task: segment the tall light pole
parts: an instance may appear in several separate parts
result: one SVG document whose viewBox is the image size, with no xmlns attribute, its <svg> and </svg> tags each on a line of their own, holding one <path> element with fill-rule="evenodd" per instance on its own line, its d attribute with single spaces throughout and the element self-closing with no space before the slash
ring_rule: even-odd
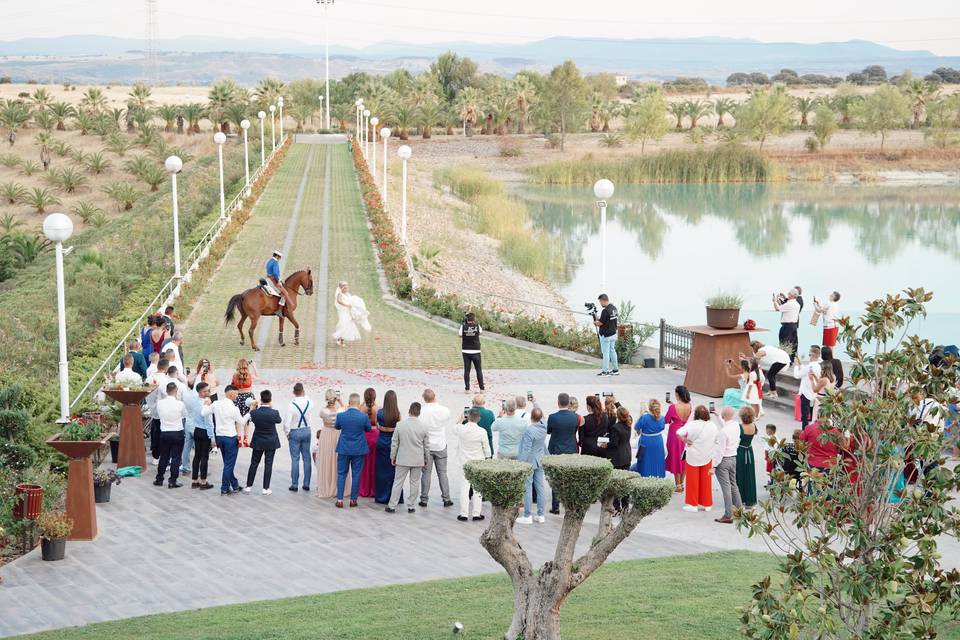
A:
<svg viewBox="0 0 960 640">
<path fill-rule="evenodd" d="M 321 126 L 329 130 L 329 126 L 324 127 L 325 118 L 324 117 L 324 95 L 318 96 L 320 104 L 320 112 Z"/>
<path fill-rule="evenodd" d="M 225 211 L 224 175 L 223 164 L 223 145 L 226 140 L 226 135 L 219 131 L 214 136 L 214 141 L 217 145 L 218 149 L 219 179 L 220 203 L 220 217 L 221 221 L 226 218 Z"/>
<path fill-rule="evenodd" d="M 327 109 L 325 123 L 325 127 L 328 131 L 331 127 L 330 116 L 330 84 L 329 61 L 329 23 L 327 10 L 329 5 L 334 4 L 334 0 L 316 0 L 317 4 L 322 5 L 323 9 L 324 34 L 325 48 L 325 92 Z M 324 100 L 321 96 L 321 111 L 323 108 L 323 104 Z M 321 119 L 323 119 L 323 113 L 321 113 Z"/>
<path fill-rule="evenodd" d="M 240 126 L 243 132 L 244 150 L 245 183 L 245 194 L 249 196 L 250 188 L 249 161 L 248 144 L 248 130 L 250 126 L 249 120 L 243 119 L 240 124 Z"/>
<path fill-rule="evenodd" d="M 69 217 L 62 213 L 52 213 L 45 218 L 43 225 L 43 231 L 48 240 L 55 243 L 59 346 L 60 423 L 66 423 L 69 419 L 69 382 L 66 340 L 65 293 L 63 258 L 64 253 L 63 244 L 73 233 L 73 224 Z"/>
<path fill-rule="evenodd" d="M 597 206 L 599 207 L 601 218 L 601 271 L 600 288 L 602 292 L 606 293 L 606 210 L 607 204 L 606 200 L 612 197 L 614 193 L 614 184 L 609 179 L 600 179 L 594 185 L 594 193 L 597 199 Z"/>
<path fill-rule="evenodd" d="M 257 115 L 259 120 L 260 126 L 260 135 L 261 157 L 261 169 L 265 164 L 265 141 L 264 126 L 265 112 L 261 110 Z"/>
<path fill-rule="evenodd" d="M 355 138 L 358 144 L 360 143 L 360 122 L 362 114 L 362 109 L 363 99 L 358 97 L 355 103 Z"/>
<path fill-rule="evenodd" d="M 170 174 L 171 181 L 173 231 L 174 263 L 175 272 L 174 276 L 177 281 L 177 286 L 179 286 L 182 280 L 180 247 L 179 228 L 179 219 L 177 175 L 183 168 L 183 162 L 178 156 L 172 155 L 165 160 L 165 170 Z"/>
<path fill-rule="evenodd" d="M 363 112 L 363 127 L 364 145 L 363 149 L 365 158 L 369 161 L 369 119 L 371 114 L 370 110 L 365 108 Z"/>
<path fill-rule="evenodd" d="M 279 108 L 279 119 L 280 138 L 282 142 L 284 135 L 284 129 L 283 110 L 284 100 L 282 96 L 280 96 L 277 101 Z"/>
<path fill-rule="evenodd" d="M 387 189 L 388 169 L 388 141 L 392 134 L 391 130 L 385 127 L 380 130 L 380 134 L 383 140 L 383 176 L 382 197 L 384 210 L 388 210 L 387 197 L 388 193 Z"/>
<path fill-rule="evenodd" d="M 275 120 L 276 105 L 270 105 L 269 109 L 271 120 L 271 129 L 272 147 L 272 151 L 276 150 Z"/>
<path fill-rule="evenodd" d="M 411 148 L 407 145 L 401 145 L 398 150 L 398 156 L 402 161 L 402 189 L 401 212 L 401 233 L 400 242 L 405 248 L 407 239 L 407 162 L 412 154 Z"/>
<path fill-rule="evenodd" d="M 377 151 L 376 147 L 377 133 L 377 126 L 380 120 L 376 117 L 372 117 L 370 121 L 372 128 L 372 155 L 371 159 L 372 163 L 372 175 L 374 183 L 376 185 L 377 178 L 376 159 Z"/>
</svg>

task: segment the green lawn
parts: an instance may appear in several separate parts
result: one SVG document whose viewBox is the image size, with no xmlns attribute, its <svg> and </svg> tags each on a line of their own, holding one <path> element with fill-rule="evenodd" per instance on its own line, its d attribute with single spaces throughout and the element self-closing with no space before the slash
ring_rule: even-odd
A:
<svg viewBox="0 0 960 640">
<path fill-rule="evenodd" d="M 224 639 L 421 640 L 450 638 L 452 622 L 459 620 L 465 625 L 465 638 L 486 639 L 498 637 L 508 626 L 512 610 L 512 591 L 505 573 L 482 576 L 342 592 L 144 617 L 26 636 L 43 640 L 93 638 L 104 640 L 136 638 L 142 640 L 176 638 L 204 640 Z M 562 609 L 564 638 L 583 640 L 633 639 L 671 639 L 726 640 L 737 637 L 739 626 L 735 608 L 750 600 L 750 584 L 775 569 L 775 560 L 768 555 L 746 552 L 724 552 L 701 555 L 609 563 L 574 592 Z M 216 578 L 211 577 L 211 589 L 215 589 Z"/>
</svg>

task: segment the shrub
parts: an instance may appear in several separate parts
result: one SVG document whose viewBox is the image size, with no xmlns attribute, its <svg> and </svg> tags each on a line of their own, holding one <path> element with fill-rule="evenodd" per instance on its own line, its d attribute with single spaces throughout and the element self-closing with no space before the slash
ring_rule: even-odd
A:
<svg viewBox="0 0 960 640">
<path fill-rule="evenodd" d="M 623 146 L 623 135 L 616 133 L 608 133 L 601 136 L 599 140 L 599 146 L 606 148 L 618 148 Z"/>
<path fill-rule="evenodd" d="M 89 441 L 100 440 L 102 436 L 102 427 L 99 422 L 79 417 L 81 418 L 73 418 L 62 427 L 60 438 L 61 441 Z"/>
<path fill-rule="evenodd" d="M 446 186 L 461 199 L 472 204 L 476 199 L 482 196 L 504 196 L 506 191 L 502 183 L 488 175 L 482 168 L 474 166 L 462 166 L 440 169 L 434 172 L 434 186 Z"/>
<path fill-rule="evenodd" d="M 507 158 L 521 157 L 523 155 L 523 151 L 520 141 L 513 139 L 504 139 L 499 142 L 499 153 L 500 157 Z"/>
<path fill-rule="evenodd" d="M 0 166 L 2 166 L 9 169 L 13 169 L 19 166 L 20 162 L 19 156 L 11 153 L 12 154 L 0 154 Z"/>
<path fill-rule="evenodd" d="M 34 161 L 21 160 L 19 164 L 19 169 L 21 173 L 25 176 L 31 176 L 35 173 L 41 169 L 40 165 Z"/>
<path fill-rule="evenodd" d="M 96 175 L 100 175 L 111 168 L 112 164 L 109 159 L 104 156 L 103 152 L 94 152 L 94 153 L 87 154 L 83 164 L 88 171 Z"/>
<path fill-rule="evenodd" d="M 106 194 L 117 203 L 120 210 L 123 211 L 130 210 L 143 194 L 128 183 L 114 183 L 102 189 Z"/>
<path fill-rule="evenodd" d="M 560 149 L 562 145 L 562 137 L 558 134 L 552 133 L 547 136 L 545 146 L 549 149 Z"/>
<path fill-rule="evenodd" d="M 85 186 L 87 182 L 87 178 L 74 168 L 69 167 L 58 170 L 51 171 L 47 176 L 47 181 L 61 190 L 66 193 L 71 194 Z"/>
<path fill-rule="evenodd" d="M 34 208 L 38 214 L 42 214 L 46 212 L 46 208 L 51 206 L 60 204 L 61 200 L 47 189 L 35 187 L 22 199 L 22 202 Z"/>
<path fill-rule="evenodd" d="M 73 530 L 74 522 L 64 511 L 43 511 L 37 519 L 36 523 L 42 537 L 50 540 L 67 538 Z"/>
<path fill-rule="evenodd" d="M 743 299 L 740 295 L 729 292 L 719 292 L 709 297 L 706 301 L 706 306 L 715 309 L 741 309 L 743 304 Z"/>
<path fill-rule="evenodd" d="M 465 477 L 475 489 L 481 493 L 484 499 L 499 507 L 511 507 L 522 501 L 525 490 L 526 481 L 534 468 L 528 463 L 515 460 L 503 459 L 471 460 L 464 465 L 464 473 Z"/>
<path fill-rule="evenodd" d="M 22 201 L 27 195 L 27 191 L 21 184 L 10 182 L 0 184 L 0 197 L 9 204 L 16 204 Z"/>
<path fill-rule="evenodd" d="M 72 213 L 80 218 L 84 224 L 90 223 L 95 216 L 103 213 L 101 209 L 93 203 L 85 201 L 81 201 L 71 209 Z"/>
<path fill-rule="evenodd" d="M 804 146 L 807 151 L 813 153 L 817 151 L 819 147 L 819 143 L 815 136 L 808 136 L 804 141 Z"/>
</svg>

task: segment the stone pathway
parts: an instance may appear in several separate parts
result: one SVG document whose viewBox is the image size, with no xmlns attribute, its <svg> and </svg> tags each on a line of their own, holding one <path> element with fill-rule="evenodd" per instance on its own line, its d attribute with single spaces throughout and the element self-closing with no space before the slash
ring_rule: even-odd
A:
<svg viewBox="0 0 960 640">
<path fill-rule="evenodd" d="M 362 499 L 359 509 L 336 510 L 331 499 L 287 491 L 290 464 L 288 452 L 281 448 L 275 460 L 271 497 L 259 495 L 259 477 L 253 494 L 222 497 L 216 492 L 152 487 L 153 466 L 140 479 L 127 479 L 113 490 L 112 502 L 98 506 L 100 537 L 94 542 L 69 542 L 66 561 L 43 563 L 37 550 L 3 568 L 4 581 L 0 589 L 0 636 L 148 614 L 402 582 L 480 574 L 500 570 L 477 541 L 484 525 L 456 521 L 457 507 L 442 508 L 435 480 L 430 507 L 415 514 L 387 514 L 370 499 Z M 500 399 L 532 391 L 545 408 L 552 409 L 557 392 L 568 391 L 583 402 L 587 394 L 611 391 L 635 412 L 651 397 L 661 398 L 681 380 L 681 373 L 660 369 L 628 371 L 618 378 L 598 380 L 586 371 L 491 370 L 487 404 L 496 410 Z M 461 388 L 458 371 L 386 370 L 264 370 L 264 385 L 274 391 L 277 408 L 286 408 L 294 381 L 303 381 L 316 402 L 326 387 L 342 388 L 344 395 L 372 385 L 381 397 L 388 387 L 397 390 L 403 408 L 430 385 L 456 416 L 470 400 Z M 619 560 L 742 548 L 764 550 L 761 542 L 743 537 L 732 527 L 714 524 L 714 514 L 682 513 L 680 495 L 665 510 L 647 519 L 612 557 Z M 545 525 L 518 526 L 518 535 L 533 561 L 540 564 L 552 556 L 561 520 L 550 515 Z M 243 481 L 250 458 L 250 449 L 243 449 L 236 474 Z M 591 512 L 580 546 L 588 544 L 598 517 Z M 210 478 L 220 478 L 220 458 L 211 457 Z M 450 472 L 454 497 L 463 474 Z M 772 415 L 766 418 L 785 426 L 792 424 L 786 416 Z M 763 460 L 759 442 L 756 458 Z"/>
</svg>

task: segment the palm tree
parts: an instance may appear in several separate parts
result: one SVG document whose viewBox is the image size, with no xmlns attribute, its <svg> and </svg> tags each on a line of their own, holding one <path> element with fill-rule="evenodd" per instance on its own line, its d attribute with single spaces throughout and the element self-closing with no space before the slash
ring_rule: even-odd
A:
<svg viewBox="0 0 960 640">
<path fill-rule="evenodd" d="M 851 85 L 842 82 L 829 100 L 829 105 L 833 111 L 840 114 L 841 118 L 841 125 L 848 126 L 851 121 L 851 113 L 853 108 L 862 98 Z"/>
<path fill-rule="evenodd" d="M 698 119 L 708 117 L 714 113 L 710 103 L 702 100 L 688 100 L 683 103 L 685 113 L 690 119 L 691 123 L 690 128 L 693 129 L 697 127 Z"/>
<path fill-rule="evenodd" d="M 106 96 L 101 89 L 92 86 L 85 91 L 81 100 L 81 106 L 86 109 L 96 114 L 106 110 L 108 103 Z"/>
<path fill-rule="evenodd" d="M 114 132 L 106 139 L 105 144 L 107 149 L 121 157 L 125 155 L 126 151 L 130 150 L 134 146 L 134 142 L 125 137 L 118 132 Z"/>
<path fill-rule="evenodd" d="M 505 92 L 498 92 L 491 97 L 487 103 L 486 111 L 488 115 L 489 128 L 488 133 L 493 133 L 497 135 L 503 135 L 512 118 L 516 108 L 516 103 L 512 94 Z"/>
<path fill-rule="evenodd" d="M 347 122 L 353 119 L 354 115 L 354 107 L 353 103 L 339 103 L 334 105 L 333 109 L 331 111 L 331 116 L 338 122 L 340 130 L 345 130 L 347 126 Z"/>
<path fill-rule="evenodd" d="M 13 213 L 5 213 L 0 219 L 0 237 L 5 237 L 10 235 L 19 227 L 23 226 L 23 222 L 18 219 Z M 0 191 L 2 191 L 2 185 L 0 185 Z"/>
<path fill-rule="evenodd" d="M 934 84 L 918 78 L 908 83 L 903 89 L 904 94 L 908 97 L 913 120 L 912 121 L 912 128 L 919 128 L 928 103 L 935 99 L 939 91 L 939 87 Z"/>
<path fill-rule="evenodd" d="M 52 97 L 48 89 L 44 87 L 39 87 L 30 95 L 30 101 L 37 110 L 44 110 L 52 101 Z"/>
<path fill-rule="evenodd" d="M 9 245 L 17 259 L 17 264 L 21 267 L 32 262 L 45 250 L 51 246 L 49 241 L 36 234 L 31 235 L 24 233 L 17 233 L 10 236 Z"/>
<path fill-rule="evenodd" d="M 136 156 L 126 161 L 123 165 L 124 170 L 134 176 L 141 177 L 148 168 L 153 164 L 144 156 Z"/>
<path fill-rule="evenodd" d="M 141 197 L 142 193 L 137 190 L 131 185 L 127 183 L 114 183 L 102 189 L 106 194 L 117 203 L 120 210 L 123 211 L 132 209 L 137 200 Z"/>
<path fill-rule="evenodd" d="M 432 128 L 439 125 L 443 119 L 444 111 L 439 103 L 439 99 L 435 98 L 420 105 L 416 114 L 416 123 L 421 129 L 421 134 L 423 139 L 429 139 L 432 134 Z"/>
<path fill-rule="evenodd" d="M 58 131 L 62 131 L 66 130 L 66 120 L 77 115 L 76 109 L 69 103 L 60 101 L 49 104 L 49 111 L 56 119 L 56 128 Z"/>
<path fill-rule="evenodd" d="M 21 184 L 10 182 L 0 183 L 0 199 L 4 200 L 9 204 L 13 205 L 22 201 L 27 194 L 27 191 Z"/>
<path fill-rule="evenodd" d="M 521 134 L 525 133 L 525 123 L 529 116 L 530 111 L 536 99 L 536 92 L 535 88 L 528 78 L 524 76 L 517 76 L 511 84 L 512 95 L 515 103 L 515 110 L 517 118 L 517 133 Z"/>
<path fill-rule="evenodd" d="M 800 96 L 795 99 L 796 110 L 799 112 L 801 117 L 800 122 L 801 127 L 808 127 L 808 115 L 818 106 L 818 100 L 812 97 Z"/>
<path fill-rule="evenodd" d="M 676 119 L 676 125 L 675 127 L 678 131 L 683 129 L 682 123 L 684 118 L 687 114 L 687 111 L 685 103 L 679 102 L 672 102 L 668 108 L 668 112 Z"/>
<path fill-rule="evenodd" d="M 60 199 L 53 194 L 50 190 L 44 188 L 34 187 L 23 199 L 23 203 L 34 208 L 38 214 L 42 214 L 46 212 L 46 208 L 50 206 L 57 205 L 61 203 Z"/>
<path fill-rule="evenodd" d="M 283 95 L 284 83 L 278 79 L 267 78 L 260 81 L 254 91 L 254 95 L 257 102 L 258 106 L 265 110 L 270 104 L 276 104 L 277 98 Z"/>
<path fill-rule="evenodd" d="M 73 116 L 76 127 L 80 132 L 80 135 L 87 135 L 90 130 L 95 126 L 96 122 L 95 117 L 88 112 L 80 110 Z"/>
<path fill-rule="evenodd" d="M 163 104 L 157 107 L 156 112 L 157 115 L 164 120 L 164 132 L 169 133 L 173 131 L 174 125 L 177 117 L 180 113 L 180 106 L 169 104 Z"/>
<path fill-rule="evenodd" d="M 31 110 L 27 104 L 17 100 L 7 100 L 0 108 L 0 123 L 11 132 L 9 139 L 12 146 L 16 138 L 15 131 L 25 125 L 31 118 Z"/>
<path fill-rule="evenodd" d="M 219 130 L 226 134 L 230 134 L 230 124 L 226 114 L 229 107 L 237 102 L 240 89 L 236 82 L 230 79 L 226 79 L 220 81 L 213 85 L 208 95 L 208 110 L 209 116 L 215 127 L 219 127 Z"/>
<path fill-rule="evenodd" d="M 199 121 L 205 116 L 205 108 L 202 104 L 196 103 L 190 103 L 182 107 L 182 115 L 188 122 L 188 134 L 196 134 L 200 133 Z"/>
<path fill-rule="evenodd" d="M 733 113 L 737 103 L 732 98 L 720 97 L 713 102 L 713 109 L 718 118 L 717 128 L 721 128 L 725 126 L 724 115 Z"/>
<path fill-rule="evenodd" d="M 21 173 L 25 176 L 31 176 L 35 173 L 40 170 L 40 165 L 33 161 L 21 160 L 19 164 L 19 169 Z"/>
<path fill-rule="evenodd" d="M 238 131 L 240 131 L 240 123 L 251 115 L 250 110 L 249 101 L 237 101 L 227 106 L 225 110 L 225 116 L 231 122 L 236 125 Z M 252 121 L 255 118 L 248 118 Z"/>
<path fill-rule="evenodd" d="M 305 123 L 313 117 L 316 112 L 316 108 L 311 104 L 304 102 L 298 102 L 293 104 L 289 111 L 294 118 L 296 123 L 296 132 L 302 132 Z"/>
<path fill-rule="evenodd" d="M 151 163 L 144 171 L 139 174 L 141 180 L 150 187 L 150 191 L 154 192 L 158 191 L 159 187 L 166 179 L 167 175 L 164 169 L 157 165 Z"/>
<path fill-rule="evenodd" d="M 404 141 L 409 139 L 409 129 L 415 125 L 417 121 L 417 110 L 411 105 L 407 101 L 401 100 L 388 110 L 384 116 L 385 120 L 392 125 L 399 139 Z"/>
<path fill-rule="evenodd" d="M 58 170 L 54 170 L 49 173 L 46 180 L 53 186 L 57 187 L 67 194 L 72 194 L 87 184 L 87 178 L 74 168 L 69 167 Z"/>
<path fill-rule="evenodd" d="M 152 92 L 150 86 L 144 83 L 139 82 L 134 84 L 128 95 L 128 108 L 144 111 L 148 111 L 152 106 L 153 102 L 150 98 Z"/>
<path fill-rule="evenodd" d="M 88 154 L 84 162 L 86 169 L 95 175 L 99 175 L 108 170 L 112 165 L 109 159 L 107 159 L 103 153 L 100 151 Z"/>
<path fill-rule="evenodd" d="M 36 126 L 45 132 L 49 132 L 55 125 L 57 121 L 54 115 L 49 110 L 39 110 L 33 112 L 33 121 Z"/>
<path fill-rule="evenodd" d="M 97 214 L 101 214 L 102 210 L 93 203 L 85 201 L 81 201 L 71 209 L 72 213 L 77 216 L 85 223 L 89 223 Z"/>
<path fill-rule="evenodd" d="M 594 93 L 591 102 L 591 115 L 589 120 L 589 124 L 591 132 L 596 132 L 601 129 L 603 120 L 602 117 L 602 112 L 606 104 L 606 100 L 602 94 L 598 93 Z"/>
<path fill-rule="evenodd" d="M 481 109 L 482 97 L 478 88 L 470 86 L 464 88 L 457 93 L 455 106 L 458 116 L 463 124 L 464 135 L 472 135 L 472 130 L 481 116 Z"/>
</svg>

